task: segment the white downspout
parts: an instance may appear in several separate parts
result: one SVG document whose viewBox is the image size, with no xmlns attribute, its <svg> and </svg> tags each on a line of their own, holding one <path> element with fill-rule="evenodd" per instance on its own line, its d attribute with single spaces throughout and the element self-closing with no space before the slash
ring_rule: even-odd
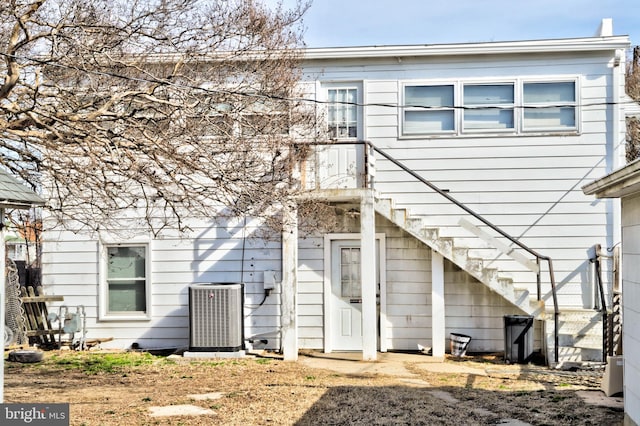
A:
<svg viewBox="0 0 640 426">
<path fill-rule="evenodd" d="M 623 128 L 623 122 L 624 118 L 621 105 L 622 99 L 621 93 L 624 89 L 624 66 L 620 66 L 625 63 L 625 54 L 623 49 L 618 49 L 615 54 L 612 66 L 612 85 L 613 95 L 612 103 L 613 107 L 612 112 L 612 152 L 613 156 L 611 164 L 611 169 L 606 171 L 609 173 L 620 168 L 625 165 L 626 161 L 625 154 L 626 140 L 625 142 L 626 124 Z M 613 225 L 611 247 L 613 247 L 621 241 L 621 203 L 620 199 L 614 199 L 612 207 L 612 227 Z"/>
</svg>

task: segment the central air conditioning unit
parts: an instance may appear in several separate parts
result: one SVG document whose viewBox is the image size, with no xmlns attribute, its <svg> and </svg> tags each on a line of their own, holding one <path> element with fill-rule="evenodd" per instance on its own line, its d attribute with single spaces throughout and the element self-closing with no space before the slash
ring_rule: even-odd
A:
<svg viewBox="0 0 640 426">
<path fill-rule="evenodd" d="M 236 352 L 244 349 L 244 327 L 243 320 L 244 284 L 238 283 L 221 284 L 193 284 L 189 288 L 190 333 L 189 344 L 189 350 L 195 352 Z"/>
</svg>

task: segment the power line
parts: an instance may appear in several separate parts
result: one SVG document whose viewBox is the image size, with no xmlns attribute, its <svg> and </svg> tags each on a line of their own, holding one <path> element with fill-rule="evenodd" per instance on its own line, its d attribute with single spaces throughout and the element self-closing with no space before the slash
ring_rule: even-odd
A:
<svg viewBox="0 0 640 426">
<path fill-rule="evenodd" d="M 137 77 L 120 74 L 110 71 L 88 70 L 78 67 L 24 56 L 12 55 L 0 52 L 0 56 L 17 60 L 21 59 L 42 65 L 74 70 L 80 72 L 93 75 L 117 78 L 128 81 L 157 84 L 172 87 L 201 91 L 206 93 L 238 96 L 280 101 L 309 103 L 321 105 L 341 105 L 361 107 L 378 107 L 400 109 L 449 110 L 483 110 L 492 109 L 501 110 L 524 109 L 574 107 L 586 108 L 591 107 L 623 105 L 637 105 L 638 103 L 632 99 L 622 102 L 603 101 L 603 102 L 545 104 L 541 105 L 517 105 L 513 104 L 499 105 L 481 105 L 477 106 L 459 105 L 444 105 L 440 106 L 420 105 L 407 105 L 388 103 L 366 103 L 342 101 L 331 101 L 300 97 L 285 97 L 277 95 L 209 88 L 180 83 L 166 79 Z"/>
</svg>

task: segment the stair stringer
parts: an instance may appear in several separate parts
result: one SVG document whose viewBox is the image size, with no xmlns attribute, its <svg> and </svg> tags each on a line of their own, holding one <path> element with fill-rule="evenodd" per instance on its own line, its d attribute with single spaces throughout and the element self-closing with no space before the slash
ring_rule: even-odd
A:
<svg viewBox="0 0 640 426">
<path fill-rule="evenodd" d="M 469 247 L 456 246 L 455 238 L 449 237 L 440 237 L 440 228 L 426 227 L 421 217 L 413 217 L 406 208 L 395 208 L 392 198 L 375 198 L 375 208 L 376 212 L 426 245 L 446 258 L 512 304 L 516 306 L 524 312 L 535 317 L 544 317 L 544 302 L 535 300 L 527 289 L 516 287 L 510 277 L 503 276 L 497 268 L 484 267 L 484 259 L 469 256 Z"/>
</svg>

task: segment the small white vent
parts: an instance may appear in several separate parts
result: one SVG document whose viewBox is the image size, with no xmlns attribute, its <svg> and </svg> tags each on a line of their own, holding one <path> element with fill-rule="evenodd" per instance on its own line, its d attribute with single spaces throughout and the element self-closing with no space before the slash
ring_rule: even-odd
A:
<svg viewBox="0 0 640 426">
<path fill-rule="evenodd" d="M 194 284 L 189 287 L 190 331 L 189 350 L 197 352 L 232 352 L 244 349 L 243 328 L 243 310 L 244 288 L 243 284 L 235 283 L 231 284 Z"/>
</svg>

